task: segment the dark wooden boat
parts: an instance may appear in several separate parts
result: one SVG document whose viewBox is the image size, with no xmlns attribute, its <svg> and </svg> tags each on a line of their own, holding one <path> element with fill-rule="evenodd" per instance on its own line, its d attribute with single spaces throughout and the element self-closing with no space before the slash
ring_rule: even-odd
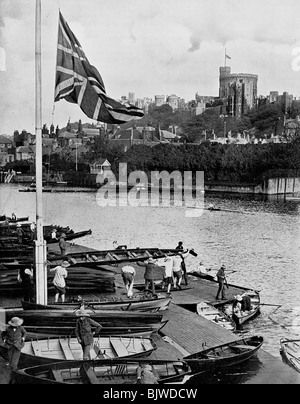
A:
<svg viewBox="0 0 300 404">
<path fill-rule="evenodd" d="M 9 223 L 13 223 L 26 222 L 29 220 L 29 216 L 25 217 L 15 218 L 15 219 L 5 216 L 0 216 L 0 222 L 6 222 L 4 221 L 8 220 Z M 3 223 L 0 223 L 1 224 Z"/>
<path fill-rule="evenodd" d="M 221 310 L 216 308 L 212 305 L 208 303 L 204 302 L 202 302 L 197 304 L 197 313 L 201 316 L 210 321 L 230 331 L 235 331 L 236 329 L 236 325 L 232 318 L 226 314 Z"/>
<path fill-rule="evenodd" d="M 88 230 L 66 234 L 66 240 L 69 241 L 84 237 L 92 234 L 92 230 L 90 229 Z M 47 241 L 47 244 L 54 244 L 59 242 L 59 239 L 56 240 L 49 237 L 48 236 L 45 240 Z M 58 233 L 58 237 L 60 236 Z"/>
<path fill-rule="evenodd" d="M 72 361 L 81 361 L 83 357 L 82 347 L 78 342 L 77 338 L 72 338 L 63 337 L 59 338 L 36 339 L 25 342 L 25 345 L 22 350 L 18 367 L 22 368 L 44 364 L 60 362 L 65 360 Z M 102 359 L 133 358 L 139 358 L 148 357 L 157 348 L 154 342 L 151 338 L 137 337 L 115 336 L 109 336 L 107 337 L 100 337 L 94 338 L 94 342 L 90 352 L 91 360 Z M 7 354 L 7 349 L 2 345 L 0 345 L 0 355 L 6 360 L 8 359 Z"/>
<path fill-rule="evenodd" d="M 121 335 L 134 333 L 136 336 L 138 332 L 147 332 L 151 330 L 156 333 L 159 330 L 167 323 L 163 321 L 163 314 L 155 313 L 141 313 L 137 311 L 129 311 L 99 310 L 95 311 L 91 310 L 87 310 L 91 318 L 102 325 L 100 336 Z M 56 337 L 57 336 L 74 336 L 77 321 L 78 317 L 74 311 L 62 310 L 30 310 L 6 309 L 6 320 L 9 321 L 13 317 L 19 317 L 23 319 L 25 329 L 32 334 L 39 334 Z"/>
<path fill-rule="evenodd" d="M 224 368 L 230 367 L 246 361 L 256 354 L 264 342 L 263 337 L 256 336 L 238 340 L 212 348 L 207 349 L 186 357 L 183 359 L 191 368 L 194 373 L 198 373 L 203 371 Z"/>
<path fill-rule="evenodd" d="M 100 269 L 94 270 L 93 268 L 73 267 L 68 269 L 67 287 L 68 285 L 68 293 L 77 293 L 81 294 L 88 291 L 95 291 L 103 293 L 115 293 L 115 279 L 114 272 L 106 269 Z M 9 291 L 12 293 L 17 294 L 22 292 L 22 286 L 17 281 L 18 269 L 20 268 L 16 265 L 15 269 L 5 269 L 5 267 L 0 269 L 0 291 Z M 54 272 L 48 274 L 48 288 L 51 292 L 54 288 L 53 283 Z M 35 277 L 34 275 L 33 281 L 35 281 Z"/>
<path fill-rule="evenodd" d="M 147 297 L 144 293 L 134 294 L 132 299 L 125 297 L 117 298 L 113 296 L 111 298 L 107 297 L 100 300 L 75 301 L 62 303 L 51 303 L 46 306 L 39 304 L 26 302 L 22 301 L 22 306 L 24 310 L 49 310 L 53 309 L 58 310 L 76 310 L 83 306 L 94 310 L 115 310 L 156 312 L 159 311 L 163 311 L 168 309 L 171 301 L 171 297 L 161 294 L 156 297 Z"/>
<path fill-rule="evenodd" d="M 176 383 L 183 384 L 189 379 L 191 370 L 187 364 L 181 361 L 154 360 L 142 359 L 137 360 L 129 359 L 117 359 L 113 360 L 100 360 L 79 362 L 68 362 L 68 361 L 22 369 L 15 372 L 15 378 L 16 384 L 101 384 L 105 385 L 118 384 L 137 384 L 137 371 L 140 366 L 151 365 L 157 380 L 155 384 L 169 384 Z"/>
<path fill-rule="evenodd" d="M 300 373 L 300 340 L 292 340 L 284 338 L 280 339 L 281 353 L 283 360 L 293 368 Z"/>
<path fill-rule="evenodd" d="M 62 260 L 67 260 L 72 267 L 80 266 L 87 267 L 96 268 L 107 265 L 117 265 L 121 263 L 134 263 L 140 261 L 145 261 L 151 257 L 155 259 L 164 258 L 166 254 L 171 256 L 179 252 L 177 250 L 171 249 L 146 248 L 142 249 L 121 249 L 96 251 L 72 253 L 68 253 L 64 256 L 59 256 L 55 255 L 47 257 L 50 266 L 54 267 L 61 264 Z M 12 260 L 1 260 L 7 269 L 8 268 L 24 267 L 28 265 L 32 264 L 32 260 L 24 259 L 15 260 L 11 259 Z"/>
</svg>

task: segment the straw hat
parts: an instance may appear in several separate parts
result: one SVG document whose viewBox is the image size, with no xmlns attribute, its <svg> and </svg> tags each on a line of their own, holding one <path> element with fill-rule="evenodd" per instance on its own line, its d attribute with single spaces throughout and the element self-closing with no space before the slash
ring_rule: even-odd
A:
<svg viewBox="0 0 300 404">
<path fill-rule="evenodd" d="M 62 233 L 60 237 L 62 238 L 66 238 L 66 234 L 64 233 Z"/>
<path fill-rule="evenodd" d="M 155 258 L 154 260 L 151 256 L 148 260 L 148 263 L 155 263 Z"/>
<path fill-rule="evenodd" d="M 22 325 L 24 321 L 24 320 L 17 317 L 13 317 L 8 323 L 10 325 L 14 327 L 17 327 Z"/>
<path fill-rule="evenodd" d="M 241 295 L 237 295 L 236 297 L 235 295 L 235 299 L 240 302 L 244 300 L 243 299 Z"/>
<path fill-rule="evenodd" d="M 66 268 L 70 266 L 70 263 L 67 261 L 63 261 L 61 265 L 62 267 Z"/>
<path fill-rule="evenodd" d="M 17 223 L 17 227 L 21 227 L 21 224 L 19 223 Z"/>
<path fill-rule="evenodd" d="M 80 311 L 79 309 L 76 313 L 76 316 L 81 317 L 90 317 L 89 313 L 86 311 L 82 309 Z"/>
</svg>

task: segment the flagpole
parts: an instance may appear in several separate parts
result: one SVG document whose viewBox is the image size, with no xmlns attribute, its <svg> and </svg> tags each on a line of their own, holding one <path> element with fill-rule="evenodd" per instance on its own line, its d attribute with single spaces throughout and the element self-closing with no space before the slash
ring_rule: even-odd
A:
<svg viewBox="0 0 300 404">
<path fill-rule="evenodd" d="M 36 151 L 36 230 L 35 253 L 36 283 L 36 297 L 37 303 L 47 305 L 47 283 L 46 254 L 46 244 L 44 240 L 43 229 L 43 216 L 42 193 L 42 93 L 41 60 L 41 0 L 36 0 L 36 15 L 35 38 L 35 117 Z"/>
<path fill-rule="evenodd" d="M 225 50 L 225 68 L 226 66 L 226 56 L 227 52 L 226 51 L 226 47 Z"/>
</svg>

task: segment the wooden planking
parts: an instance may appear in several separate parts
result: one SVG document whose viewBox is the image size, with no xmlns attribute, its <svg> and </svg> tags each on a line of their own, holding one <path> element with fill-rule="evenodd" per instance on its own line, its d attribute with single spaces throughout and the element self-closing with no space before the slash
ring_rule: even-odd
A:
<svg viewBox="0 0 300 404">
<path fill-rule="evenodd" d="M 67 340 L 61 339 L 59 339 L 59 342 L 63 352 L 66 359 L 67 360 L 73 360 L 75 359 L 73 354 L 68 344 Z"/>
<path fill-rule="evenodd" d="M 113 348 L 116 352 L 118 357 L 123 357 L 128 355 L 129 353 L 127 349 L 123 343 L 121 339 L 120 340 L 114 339 L 110 339 L 110 342 Z"/>
<path fill-rule="evenodd" d="M 41 349 L 40 349 L 38 341 L 36 341 L 32 340 L 31 342 L 31 346 L 33 350 L 35 356 L 40 357 L 38 356 L 43 356 Z"/>
<path fill-rule="evenodd" d="M 168 323 L 164 327 L 161 332 L 165 335 L 170 337 L 188 352 L 192 354 L 196 353 L 203 349 L 202 344 L 206 343 L 206 348 L 213 347 L 238 340 L 237 336 L 233 333 L 218 325 L 202 317 L 195 313 L 190 312 L 181 307 L 171 303 L 170 309 L 164 313 L 164 319 L 169 319 Z"/>
</svg>

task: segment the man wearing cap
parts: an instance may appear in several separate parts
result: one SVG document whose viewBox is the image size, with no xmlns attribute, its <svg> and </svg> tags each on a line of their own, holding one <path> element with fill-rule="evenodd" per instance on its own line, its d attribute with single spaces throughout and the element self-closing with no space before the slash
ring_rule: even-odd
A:
<svg viewBox="0 0 300 404">
<path fill-rule="evenodd" d="M 19 223 L 17 223 L 17 227 L 16 232 L 18 238 L 18 242 L 19 244 L 23 244 L 23 240 L 24 232 L 21 227 L 21 224 Z"/>
<path fill-rule="evenodd" d="M 8 326 L 6 330 L 2 332 L 1 336 L 6 347 L 8 351 L 7 351 L 9 363 L 11 370 L 17 370 L 22 348 L 24 347 L 25 340 L 26 336 L 26 332 L 23 326 L 23 320 L 17 317 L 13 317 L 8 323 Z"/>
<path fill-rule="evenodd" d="M 151 287 L 151 291 L 153 295 L 156 293 L 155 286 L 155 278 L 157 278 L 157 270 L 161 268 L 162 272 L 161 280 L 163 277 L 164 269 L 157 265 L 157 260 L 156 260 L 151 257 L 146 261 L 144 262 L 137 262 L 138 265 L 146 268 L 145 271 L 144 277 L 145 281 L 145 290 L 149 292 L 149 286 Z"/>
<path fill-rule="evenodd" d="M 53 283 L 55 287 L 56 292 L 55 297 L 55 303 L 57 303 L 61 295 L 62 303 L 66 302 L 65 301 L 66 287 L 66 283 L 65 279 L 67 278 L 68 274 L 68 273 L 66 269 L 71 265 L 67 261 L 63 261 L 61 265 L 56 267 L 52 269 L 50 269 L 50 272 L 55 272 L 55 277 L 54 275 Z"/>
<path fill-rule="evenodd" d="M 66 255 L 66 234 L 64 233 L 62 233 L 60 237 L 59 243 L 59 247 L 61 251 L 61 255 L 64 256 Z"/>
<path fill-rule="evenodd" d="M 226 300 L 225 291 L 225 283 L 227 286 L 228 287 L 225 274 L 226 266 L 224 265 L 222 265 L 217 274 L 217 278 L 219 286 L 219 288 L 217 293 L 216 300 L 221 300 L 220 297 L 221 294 L 222 296 L 222 300 Z"/>
<path fill-rule="evenodd" d="M 85 310 L 80 309 L 76 314 L 79 318 L 76 323 L 76 329 L 75 331 L 78 341 L 82 347 L 83 353 L 83 360 L 91 360 L 90 353 L 91 349 L 93 345 L 94 339 L 94 335 L 100 333 L 102 326 L 98 323 L 92 319 L 91 319 L 89 314 Z M 92 327 L 96 327 L 95 331 L 92 330 Z"/>
</svg>

